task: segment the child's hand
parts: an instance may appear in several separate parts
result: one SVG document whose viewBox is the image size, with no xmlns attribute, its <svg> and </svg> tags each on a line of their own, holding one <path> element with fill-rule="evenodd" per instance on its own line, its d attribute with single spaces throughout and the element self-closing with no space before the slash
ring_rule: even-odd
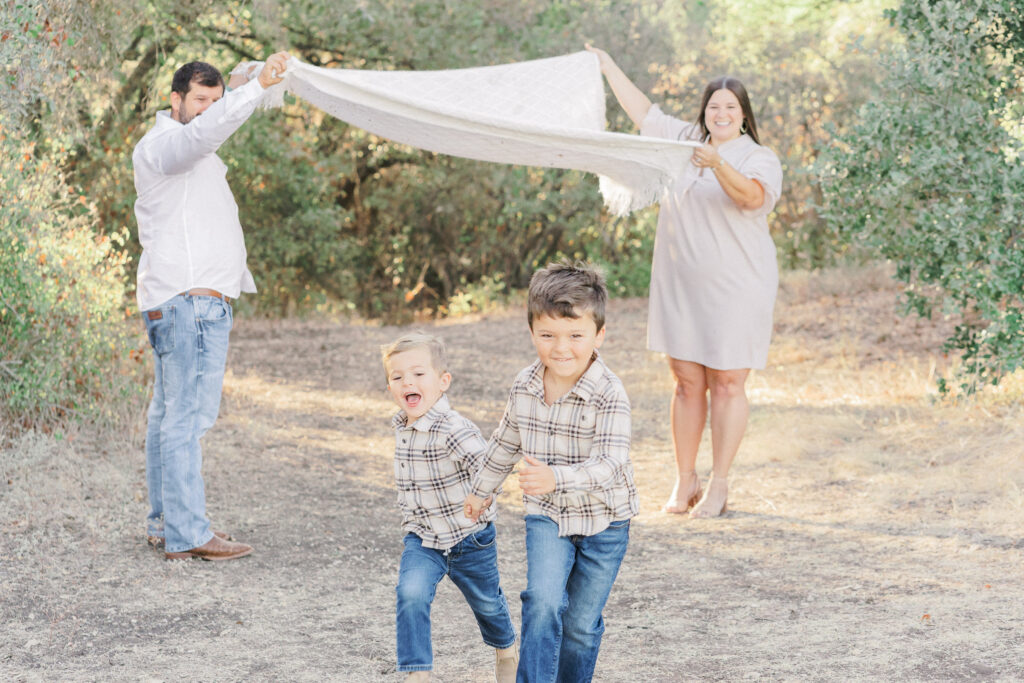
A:
<svg viewBox="0 0 1024 683">
<path fill-rule="evenodd" d="M 553 470 L 547 465 L 525 454 L 523 459 L 527 464 L 520 467 L 519 472 L 520 487 L 528 495 L 538 496 L 553 492 L 556 487 L 556 480 Z"/>
<path fill-rule="evenodd" d="M 464 513 L 467 518 L 473 521 L 477 521 L 482 512 L 490 506 L 493 498 L 489 497 L 485 500 L 473 494 L 468 494 L 464 501 Z"/>
</svg>

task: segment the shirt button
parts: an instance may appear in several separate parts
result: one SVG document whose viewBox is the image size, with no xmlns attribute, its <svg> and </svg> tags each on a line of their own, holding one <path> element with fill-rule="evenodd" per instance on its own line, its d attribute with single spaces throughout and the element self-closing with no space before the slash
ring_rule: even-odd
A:
<svg viewBox="0 0 1024 683">
<path fill-rule="evenodd" d="M 402 440 L 403 445 L 404 444 L 408 443 L 407 442 L 407 441 L 404 437 Z"/>
</svg>

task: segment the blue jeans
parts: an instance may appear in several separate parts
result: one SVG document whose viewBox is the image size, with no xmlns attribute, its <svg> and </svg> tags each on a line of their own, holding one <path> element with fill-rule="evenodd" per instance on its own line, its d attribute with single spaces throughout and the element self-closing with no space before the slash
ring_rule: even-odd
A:
<svg viewBox="0 0 1024 683">
<path fill-rule="evenodd" d="M 543 515 L 526 515 L 527 589 L 522 592 L 522 631 L 520 661 L 516 677 L 519 683 L 584 682 L 592 679 L 604 626 L 602 612 L 628 545 L 629 520 L 614 522 L 606 529 L 592 536 L 559 537 L 557 523 Z"/>
<path fill-rule="evenodd" d="M 411 533 L 405 536 L 397 587 L 396 618 L 398 672 L 432 670 L 432 651 L 430 621 L 431 606 L 437 585 L 447 574 L 463 594 L 474 613 L 484 643 L 493 648 L 507 648 L 514 644 L 516 636 L 505 596 L 501 589 L 497 560 L 496 535 L 494 524 L 489 522 L 486 527 L 466 538 L 446 552 L 424 547 L 419 537 Z"/>
<path fill-rule="evenodd" d="M 179 552 L 202 545 L 213 537 L 206 511 L 200 439 L 214 423 L 218 415 L 230 333 L 233 319 L 231 305 L 215 297 L 178 295 L 142 315 L 155 359 L 154 394 L 149 408 L 146 442 L 146 476 L 151 510 L 147 518 L 147 533 L 164 537 L 166 552 Z M 150 315 L 159 315 L 159 319 L 151 319 Z"/>
</svg>

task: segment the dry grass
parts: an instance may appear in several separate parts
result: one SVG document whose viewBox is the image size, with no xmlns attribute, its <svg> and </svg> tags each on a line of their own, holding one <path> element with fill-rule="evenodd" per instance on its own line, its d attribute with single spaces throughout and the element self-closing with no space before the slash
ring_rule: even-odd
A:
<svg viewBox="0 0 1024 683">
<path fill-rule="evenodd" d="M 782 284 L 769 367 L 752 375 L 748 386 L 753 408 L 748 433 L 733 471 L 729 514 L 720 520 L 692 521 L 659 512 L 674 477 L 665 422 L 670 384 L 663 359 L 644 351 L 646 302 L 613 301 L 604 355 L 628 388 L 634 408 L 634 464 L 642 501 L 629 552 L 605 614 L 608 628 L 596 674 L 599 681 L 768 680 L 1019 680 L 1024 674 L 1020 605 L 1024 603 L 1024 376 L 1012 377 L 1003 388 L 962 406 L 936 402 L 934 378 L 948 363 L 936 350 L 946 334 L 944 325 L 898 317 L 896 291 L 883 268 L 788 274 Z M 257 554 L 233 564 L 167 563 L 141 542 L 145 494 L 139 436 L 111 439 L 81 431 L 70 441 L 28 435 L 0 455 L 0 676 L 7 680 L 394 680 L 392 603 L 400 541 L 391 483 L 389 415 L 377 348 L 406 329 L 329 321 L 240 321 L 234 337 L 221 419 L 206 441 L 208 501 L 218 524 L 257 546 Z M 454 405 L 488 431 L 497 423 L 510 379 L 531 357 L 522 314 L 515 310 L 436 323 L 452 349 Z M 435 607 L 436 678 L 446 681 L 487 681 L 489 657 L 456 590 L 442 582 Z M 514 614 L 524 579 L 521 508 L 513 480 L 500 501 L 501 569 Z M 697 465 L 710 466 L 706 442 Z"/>
</svg>

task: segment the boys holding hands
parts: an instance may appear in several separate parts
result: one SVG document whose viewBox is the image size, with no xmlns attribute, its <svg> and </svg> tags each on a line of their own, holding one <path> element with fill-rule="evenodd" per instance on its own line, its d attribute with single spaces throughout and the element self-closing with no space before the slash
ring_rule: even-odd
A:
<svg viewBox="0 0 1024 683">
<path fill-rule="evenodd" d="M 517 680 L 523 683 L 589 681 L 593 674 L 604 626 L 602 612 L 628 544 L 629 519 L 637 514 L 638 504 L 629 452 L 631 435 L 630 406 L 622 384 L 596 353 L 605 336 L 606 287 L 601 274 L 588 265 L 561 263 L 536 272 L 530 282 L 527 320 L 539 359 L 519 373 L 514 382 L 504 414 L 481 463 L 473 464 L 472 493 L 464 498 L 466 518 L 486 520 L 491 497 L 520 458 L 526 462 L 519 471 L 526 512 L 527 586 L 522 597 L 521 655 Z"/>
<path fill-rule="evenodd" d="M 447 574 L 464 595 L 474 613 L 484 642 L 496 650 L 495 680 L 499 683 L 514 682 L 517 664 L 516 637 L 505 597 L 500 587 L 493 510 L 469 518 L 464 513 L 464 503 L 472 475 L 488 448 L 477 427 L 451 408 L 445 393 L 451 382 L 442 342 L 422 333 L 407 334 L 381 350 L 390 394 L 401 409 L 392 419 L 396 437 L 395 476 L 405 535 L 397 588 L 396 620 L 398 671 L 409 672 L 407 681 L 429 681 L 432 664 L 432 649 L 430 633 L 430 609 L 437 584 Z"/>
</svg>

